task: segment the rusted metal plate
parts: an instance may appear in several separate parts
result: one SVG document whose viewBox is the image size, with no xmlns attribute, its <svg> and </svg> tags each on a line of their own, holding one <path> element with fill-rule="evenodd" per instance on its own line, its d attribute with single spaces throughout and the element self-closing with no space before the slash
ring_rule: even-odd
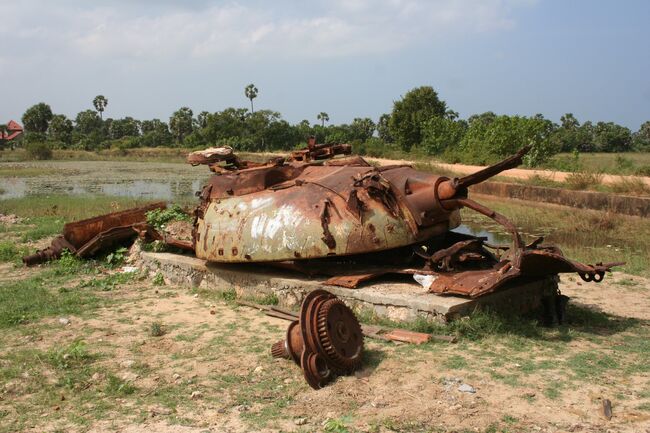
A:
<svg viewBox="0 0 650 433">
<path fill-rule="evenodd" d="M 380 272 L 370 273 L 364 274 L 348 275 L 338 276 L 332 277 L 325 281 L 324 284 L 349 288 L 356 288 L 362 283 L 379 277 L 389 272 L 387 269 L 386 271 Z"/>
<path fill-rule="evenodd" d="M 73 245 L 77 248 L 80 248 L 100 233 L 116 227 L 122 227 L 140 223 L 146 222 L 146 213 L 153 210 L 166 208 L 166 202 L 158 202 L 147 205 L 103 215 L 66 224 L 63 230 L 63 236 Z"/>
<path fill-rule="evenodd" d="M 59 258 L 65 248 L 80 257 L 88 257 L 106 249 L 135 237 L 140 233 L 146 232 L 146 213 L 155 209 L 163 209 L 167 206 L 165 202 L 159 202 L 148 205 L 111 213 L 84 220 L 66 224 L 63 230 L 63 234 L 54 239 L 49 247 L 34 254 L 23 258 L 23 262 L 29 266 Z"/>
<path fill-rule="evenodd" d="M 107 250 L 123 242 L 136 237 L 138 233 L 131 224 L 126 226 L 118 227 L 113 227 L 99 233 L 87 242 L 76 251 L 76 255 L 79 257 L 91 257 L 101 250 Z"/>
<path fill-rule="evenodd" d="M 384 334 L 383 334 L 386 338 L 392 341 L 396 341 L 409 343 L 418 345 L 426 343 L 431 340 L 431 334 L 422 333 L 400 329 L 394 329 Z"/>
</svg>

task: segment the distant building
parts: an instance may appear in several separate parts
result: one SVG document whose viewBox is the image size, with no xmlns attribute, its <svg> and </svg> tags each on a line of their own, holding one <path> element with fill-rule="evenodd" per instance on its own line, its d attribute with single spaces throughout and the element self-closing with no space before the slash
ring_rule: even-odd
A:
<svg viewBox="0 0 650 433">
<path fill-rule="evenodd" d="M 23 127 L 16 122 L 11 119 L 4 128 L 0 129 L 0 148 L 4 148 L 7 144 L 11 143 L 12 144 L 22 136 L 23 132 Z"/>
</svg>

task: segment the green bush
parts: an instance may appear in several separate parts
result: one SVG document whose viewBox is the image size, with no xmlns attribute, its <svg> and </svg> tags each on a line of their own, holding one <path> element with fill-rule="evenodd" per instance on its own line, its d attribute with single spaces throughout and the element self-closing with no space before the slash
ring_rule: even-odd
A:
<svg viewBox="0 0 650 433">
<path fill-rule="evenodd" d="M 527 166 L 536 166 L 546 161 L 560 149 L 549 138 L 553 128 L 553 123 L 539 115 L 532 117 L 497 115 L 493 113 L 485 113 L 469 118 L 469 127 L 460 144 L 458 153 L 454 152 L 453 156 L 461 155 L 461 162 L 476 164 L 491 164 L 513 154 L 522 147 L 530 145 L 531 149 L 524 159 Z"/>
<path fill-rule="evenodd" d="M 32 142 L 28 141 L 25 145 L 26 151 L 30 158 L 38 160 L 47 160 L 51 159 L 53 154 L 52 150 L 47 142 Z"/>
</svg>

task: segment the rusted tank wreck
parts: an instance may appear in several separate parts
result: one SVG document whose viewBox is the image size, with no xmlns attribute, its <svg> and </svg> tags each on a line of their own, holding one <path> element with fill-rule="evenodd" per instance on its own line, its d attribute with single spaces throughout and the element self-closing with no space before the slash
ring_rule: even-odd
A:
<svg viewBox="0 0 650 433">
<path fill-rule="evenodd" d="M 542 245 L 542 237 L 526 245 L 512 222 L 502 215 L 468 198 L 468 187 L 521 164 L 526 147 L 510 158 L 463 178 L 451 178 L 416 170 L 409 165 L 373 166 L 359 156 L 350 156 L 350 145 L 319 145 L 312 139 L 306 149 L 294 152 L 288 158 L 275 158 L 265 163 L 242 161 L 228 147 L 208 149 L 190 154 L 187 161 L 193 165 L 206 164 L 215 173 L 200 193 L 200 203 L 195 212 L 196 219 L 193 235 L 196 256 L 211 262 L 234 263 L 264 262 L 313 274 L 330 275 L 329 284 L 354 288 L 361 282 L 389 273 L 425 274 L 431 276 L 428 291 L 439 294 L 453 294 L 476 297 L 495 291 L 509 282 L 575 271 L 583 280 L 599 282 L 616 263 L 588 265 L 567 259 L 557 247 Z M 489 245 L 485 239 L 450 231 L 461 224 L 460 211 L 463 207 L 487 216 L 503 226 L 512 236 L 512 245 Z"/>
</svg>

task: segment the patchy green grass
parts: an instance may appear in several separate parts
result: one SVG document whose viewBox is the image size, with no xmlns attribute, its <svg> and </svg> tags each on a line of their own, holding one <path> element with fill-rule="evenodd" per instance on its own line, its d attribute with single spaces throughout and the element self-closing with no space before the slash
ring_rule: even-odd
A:
<svg viewBox="0 0 650 433">
<path fill-rule="evenodd" d="M 26 247 L 18 245 L 13 241 L 6 241 L 2 240 L 0 243 L 0 262 L 11 262 L 20 263 L 21 258 L 26 255 L 28 250 Z"/>
<path fill-rule="evenodd" d="M 0 328 L 6 328 L 36 321 L 44 317 L 69 314 L 81 316 L 87 315 L 100 306 L 105 305 L 107 301 L 99 296 L 97 292 L 111 290 L 120 285 L 126 284 L 138 276 L 132 273 L 97 275 L 98 270 L 93 262 L 83 261 L 68 253 L 64 253 L 60 260 L 45 265 L 43 270 L 27 278 L 13 281 L 0 283 Z M 72 280 L 77 283 L 71 284 Z"/>
<path fill-rule="evenodd" d="M 43 167 L 37 167 L 15 166 L 0 166 L 0 178 L 10 178 L 31 177 L 35 177 L 47 174 L 49 174 L 47 169 Z"/>
<path fill-rule="evenodd" d="M 59 234 L 62 232 L 65 222 L 63 218 L 56 216 L 40 216 L 28 218 L 24 222 L 29 226 L 22 234 L 21 239 L 23 242 L 36 241 L 43 238 Z"/>
<path fill-rule="evenodd" d="M 136 392 L 137 388 L 130 383 L 119 378 L 113 374 L 109 374 L 107 378 L 107 382 L 105 386 L 104 391 L 107 395 L 119 397 L 122 397 L 130 395 Z"/>
<path fill-rule="evenodd" d="M 620 365 L 616 359 L 609 355 L 592 351 L 576 353 L 568 359 L 566 364 L 569 370 L 579 379 L 586 379 L 598 377 L 605 375 L 609 371 L 618 369 Z"/>
<path fill-rule="evenodd" d="M 63 223 L 89 218 L 102 214 L 126 209 L 148 203 L 150 200 L 139 200 L 131 198 L 107 196 L 61 195 L 36 195 L 19 198 L 0 200 L 0 213 L 7 214 L 15 214 L 21 217 L 30 218 L 28 222 L 41 223 L 48 220 L 40 220 L 36 218 L 45 217 L 61 220 L 61 228 Z"/>
<path fill-rule="evenodd" d="M 5 328 L 32 322 L 48 316 L 68 314 L 81 315 L 89 312 L 98 307 L 102 301 L 91 291 L 69 290 L 62 287 L 61 290 L 52 289 L 52 286 L 63 280 L 49 277 L 55 277 L 53 272 L 44 272 L 40 275 L 20 281 L 8 283 L 0 283 L 0 328 Z"/>
<path fill-rule="evenodd" d="M 623 153 L 581 153 L 579 156 L 579 161 L 582 166 L 587 167 L 592 171 L 612 174 L 631 175 L 648 175 L 650 172 L 650 152 L 627 152 Z M 563 163 L 568 160 L 573 159 L 573 153 L 561 153 L 552 157 L 546 166 L 552 169 L 558 168 L 561 169 L 564 167 Z"/>
</svg>

